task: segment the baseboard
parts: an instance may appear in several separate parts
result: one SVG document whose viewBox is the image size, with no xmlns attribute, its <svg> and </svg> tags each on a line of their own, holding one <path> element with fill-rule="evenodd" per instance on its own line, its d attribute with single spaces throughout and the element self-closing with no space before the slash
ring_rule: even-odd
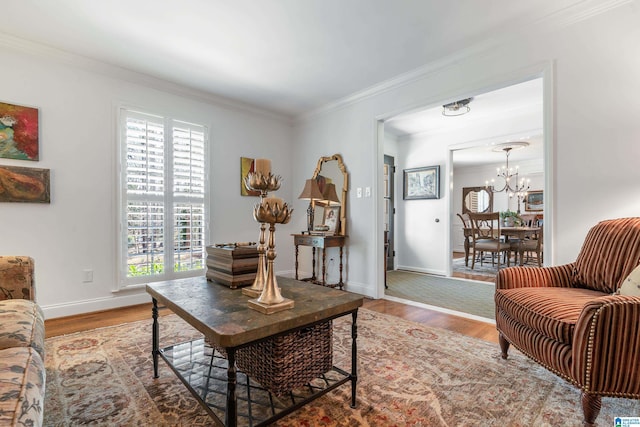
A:
<svg viewBox="0 0 640 427">
<path fill-rule="evenodd" d="M 115 292 L 112 296 L 72 302 L 71 303 L 44 305 L 41 307 L 45 315 L 45 319 L 50 319 L 94 312 L 147 303 L 151 303 L 151 296 L 145 291 L 144 287 L 140 287 L 136 290 L 132 289 L 128 291 Z M 367 296 L 374 297 L 371 293 L 371 289 L 361 284 L 353 283 L 349 283 L 344 289 Z M 294 269 L 276 272 L 277 276 L 294 278 L 295 274 Z M 311 273 L 299 272 L 299 277 L 306 277 Z"/>
<path fill-rule="evenodd" d="M 395 268 L 398 270 L 403 270 L 417 272 L 421 273 L 437 275 L 442 276 L 446 276 L 446 271 L 443 270 L 427 269 L 419 267 L 409 266 L 399 265 Z"/>
<path fill-rule="evenodd" d="M 45 315 L 45 319 L 49 319 L 69 316 L 94 312 L 147 303 L 151 303 L 151 296 L 143 290 L 141 293 L 134 293 L 126 295 L 119 294 L 114 296 L 81 301 L 77 301 L 70 303 L 46 305 L 41 307 Z M 149 315 L 151 318 L 151 311 Z"/>
<path fill-rule="evenodd" d="M 422 308 L 434 311 L 440 312 L 474 320 L 491 324 L 495 324 L 495 319 L 490 319 L 483 317 L 467 313 L 457 311 L 413 301 L 386 295 L 383 299 Z"/>
</svg>

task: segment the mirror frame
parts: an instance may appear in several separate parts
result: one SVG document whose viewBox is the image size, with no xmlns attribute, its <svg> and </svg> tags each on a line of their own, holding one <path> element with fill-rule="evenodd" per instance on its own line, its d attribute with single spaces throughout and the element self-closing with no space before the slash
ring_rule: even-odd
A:
<svg viewBox="0 0 640 427">
<path fill-rule="evenodd" d="M 316 180 L 322 169 L 323 164 L 332 161 L 337 161 L 338 168 L 343 175 L 343 182 L 341 195 L 340 224 L 340 233 L 335 233 L 347 237 L 347 203 L 348 181 L 348 174 L 341 155 L 339 154 L 333 154 L 335 155 L 322 157 L 318 161 L 317 166 L 313 174 L 312 178 Z M 315 209 L 315 200 L 313 204 L 313 209 Z"/>
<path fill-rule="evenodd" d="M 491 187 L 489 188 L 483 186 L 480 187 L 463 187 L 462 192 L 462 213 L 474 212 L 467 208 L 465 201 L 468 194 L 472 192 L 486 191 L 489 195 L 489 202 L 487 210 L 482 212 L 493 212 L 493 191 L 491 191 Z"/>
</svg>

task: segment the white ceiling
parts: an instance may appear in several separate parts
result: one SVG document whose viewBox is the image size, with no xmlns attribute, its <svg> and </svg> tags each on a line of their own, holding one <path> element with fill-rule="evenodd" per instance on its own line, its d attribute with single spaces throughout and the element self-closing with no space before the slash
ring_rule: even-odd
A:
<svg viewBox="0 0 640 427">
<path fill-rule="evenodd" d="M 3 21 L 0 39 L 15 37 L 80 55 L 290 116 L 308 112 L 483 42 L 526 30 L 527 26 L 594 2 L 589 0 L 548 0 L 524 1 L 502 0 L 206 0 L 116 0 L 100 1 L 78 0 L 2 0 Z"/>
<path fill-rule="evenodd" d="M 475 96 L 469 104 L 470 112 L 463 115 L 450 117 L 442 115 L 443 107 L 438 106 L 402 114 L 385 121 L 385 131 L 397 137 L 400 142 L 406 139 L 424 136 L 426 141 L 446 135 L 449 141 L 458 139 L 460 148 L 454 152 L 453 160 L 456 167 L 467 166 L 474 166 L 504 162 L 505 155 L 500 145 L 515 141 L 526 141 L 529 145 L 524 148 L 514 149 L 510 154 L 510 159 L 517 162 L 532 160 L 542 161 L 543 155 L 543 80 L 539 78 Z"/>
</svg>

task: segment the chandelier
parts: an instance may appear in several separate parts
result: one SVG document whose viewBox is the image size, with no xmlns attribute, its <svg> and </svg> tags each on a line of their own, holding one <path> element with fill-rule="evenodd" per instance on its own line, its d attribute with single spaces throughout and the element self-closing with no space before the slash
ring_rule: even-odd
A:
<svg viewBox="0 0 640 427">
<path fill-rule="evenodd" d="M 457 101 L 447 104 L 443 105 L 442 115 L 447 116 L 459 116 L 468 113 L 470 110 L 469 104 L 473 98 L 468 98 L 461 100 Z"/>
<path fill-rule="evenodd" d="M 512 146 L 507 146 L 502 149 L 506 154 L 506 165 L 497 168 L 497 177 L 504 179 L 504 184 L 501 189 L 496 189 L 495 184 L 495 179 L 491 179 L 491 183 L 487 180 L 485 186 L 487 190 L 495 193 L 504 192 L 508 193 L 509 197 L 518 197 L 518 208 L 521 201 L 525 198 L 530 187 L 530 180 L 523 178 L 520 181 L 518 168 L 517 165 L 515 169 L 509 166 L 509 156 L 514 147 Z"/>
</svg>

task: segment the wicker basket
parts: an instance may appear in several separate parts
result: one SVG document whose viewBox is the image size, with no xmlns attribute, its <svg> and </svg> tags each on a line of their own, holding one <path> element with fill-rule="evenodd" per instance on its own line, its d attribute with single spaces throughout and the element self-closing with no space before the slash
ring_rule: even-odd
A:
<svg viewBox="0 0 640 427">
<path fill-rule="evenodd" d="M 330 370 L 333 364 L 332 357 L 333 353 L 332 342 L 332 321 L 324 323 L 297 331 L 246 347 L 237 351 L 236 360 L 238 368 L 275 395 L 280 396 L 300 387 Z"/>
</svg>

